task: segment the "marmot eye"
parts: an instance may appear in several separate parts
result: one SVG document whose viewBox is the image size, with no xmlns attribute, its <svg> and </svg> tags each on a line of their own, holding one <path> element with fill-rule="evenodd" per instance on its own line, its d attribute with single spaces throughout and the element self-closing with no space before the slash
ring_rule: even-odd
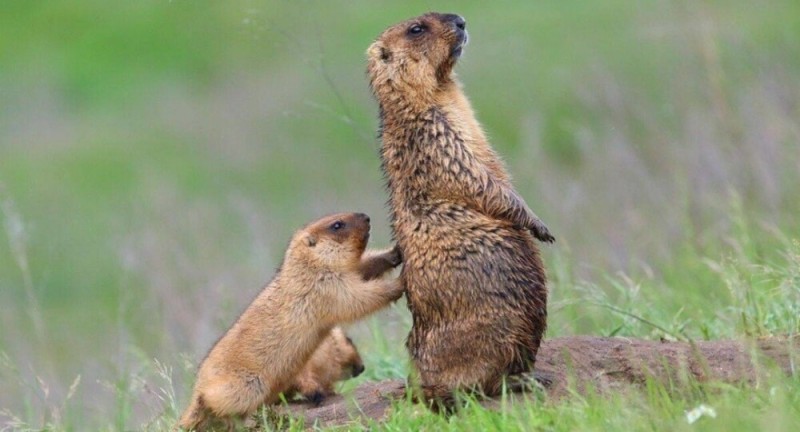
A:
<svg viewBox="0 0 800 432">
<path fill-rule="evenodd" d="M 340 230 L 341 229 L 345 226 L 345 223 L 341 221 L 336 221 L 330 226 L 331 230 L 336 231 Z"/>
<path fill-rule="evenodd" d="M 420 34 L 425 30 L 423 26 L 421 25 L 414 25 L 408 29 L 408 33 L 412 35 L 416 35 Z"/>
</svg>

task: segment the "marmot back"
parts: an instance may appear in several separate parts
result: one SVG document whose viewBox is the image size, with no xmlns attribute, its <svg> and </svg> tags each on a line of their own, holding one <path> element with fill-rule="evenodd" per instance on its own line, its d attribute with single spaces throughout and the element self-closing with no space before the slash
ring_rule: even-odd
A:
<svg viewBox="0 0 800 432">
<path fill-rule="evenodd" d="M 554 237 L 515 191 L 502 161 L 488 142 L 452 71 L 467 41 L 466 22 L 459 15 L 430 13 L 391 26 L 368 48 L 368 72 L 371 88 L 380 106 L 381 158 L 389 192 L 394 236 L 403 253 L 404 264 L 401 276 L 414 322 L 407 343 L 426 400 L 449 403 L 454 390 L 476 390 L 492 396 L 500 391 L 504 378 L 518 378 L 532 370 L 546 323 L 547 291 L 545 273 L 535 238 L 552 243 Z"/>
<path fill-rule="evenodd" d="M 308 225 L 293 236 L 278 273 L 212 349 L 199 368 L 193 396 L 178 425 L 183 428 L 202 430 L 219 421 L 230 429 L 237 420 L 242 420 L 263 404 L 274 403 L 281 392 L 286 391 L 313 353 L 335 325 L 359 319 L 387 305 L 403 294 L 399 281 L 374 279 L 400 263 L 400 255 L 396 249 L 363 257 L 369 236 L 369 217 L 359 213 L 344 213 L 328 216 Z"/>
</svg>

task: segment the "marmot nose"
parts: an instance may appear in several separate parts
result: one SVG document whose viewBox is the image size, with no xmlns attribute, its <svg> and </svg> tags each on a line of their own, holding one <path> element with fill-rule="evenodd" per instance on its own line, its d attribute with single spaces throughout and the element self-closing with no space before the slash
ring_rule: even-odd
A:
<svg viewBox="0 0 800 432">
<path fill-rule="evenodd" d="M 445 21 L 452 24 L 457 28 L 461 30 L 465 30 L 466 22 L 464 18 L 459 15 L 455 14 L 448 14 L 443 17 Z"/>
<path fill-rule="evenodd" d="M 367 214 L 361 213 L 357 213 L 356 216 L 361 219 L 365 222 L 368 223 L 370 222 L 370 218 Z"/>
<path fill-rule="evenodd" d="M 365 368 L 363 365 L 364 364 L 357 364 L 353 366 L 352 374 L 354 378 L 355 377 L 359 376 L 362 373 L 364 372 Z"/>
</svg>

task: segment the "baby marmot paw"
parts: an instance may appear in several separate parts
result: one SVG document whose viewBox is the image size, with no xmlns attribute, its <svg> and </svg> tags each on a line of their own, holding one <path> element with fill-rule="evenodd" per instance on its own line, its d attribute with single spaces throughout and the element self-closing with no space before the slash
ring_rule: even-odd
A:
<svg viewBox="0 0 800 432">
<path fill-rule="evenodd" d="M 400 265 L 403 261 L 402 251 L 400 249 L 398 245 L 395 245 L 393 249 L 389 251 L 386 257 L 388 262 L 394 267 Z"/>
</svg>

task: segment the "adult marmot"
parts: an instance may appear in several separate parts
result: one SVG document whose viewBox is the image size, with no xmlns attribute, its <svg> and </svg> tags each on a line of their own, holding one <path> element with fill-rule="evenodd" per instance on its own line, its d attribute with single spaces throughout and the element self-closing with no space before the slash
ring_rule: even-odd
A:
<svg viewBox="0 0 800 432">
<path fill-rule="evenodd" d="M 453 14 L 430 13 L 404 21 L 385 30 L 368 49 L 368 72 L 371 88 L 380 106 L 381 158 L 389 192 L 394 236 L 402 252 L 404 264 L 401 276 L 414 322 L 407 343 L 426 401 L 450 403 L 453 390 L 475 390 L 491 396 L 500 392 L 504 378 L 519 382 L 522 374 L 531 372 L 546 324 L 547 281 L 535 239 L 552 242 L 555 238 L 515 191 L 502 161 L 490 146 L 452 70 L 467 40 L 465 19 Z"/>
<path fill-rule="evenodd" d="M 360 375 L 364 370 L 363 362 L 356 347 L 351 340 L 340 327 L 334 327 L 328 335 L 314 352 L 306 364 L 294 379 L 288 390 L 284 392 L 285 397 L 290 401 L 295 395 L 300 394 L 309 402 L 318 405 L 327 397 L 335 394 L 333 386 L 336 382 Z"/>
<path fill-rule="evenodd" d="M 343 213 L 329 216 L 312 223 L 296 233 L 290 242 L 282 264 L 274 278 L 215 345 L 200 366 L 190 404 L 180 419 L 178 426 L 187 429 L 204 429 L 218 419 L 230 429 L 237 419 L 243 419 L 261 405 L 275 403 L 280 393 L 287 389 L 322 341 L 336 324 L 357 320 L 385 306 L 402 295 L 402 287 L 397 279 L 389 280 L 366 279 L 381 275 L 400 263 L 400 256 L 396 249 L 362 258 L 369 236 L 370 225 L 368 216 L 358 213 Z"/>
</svg>

